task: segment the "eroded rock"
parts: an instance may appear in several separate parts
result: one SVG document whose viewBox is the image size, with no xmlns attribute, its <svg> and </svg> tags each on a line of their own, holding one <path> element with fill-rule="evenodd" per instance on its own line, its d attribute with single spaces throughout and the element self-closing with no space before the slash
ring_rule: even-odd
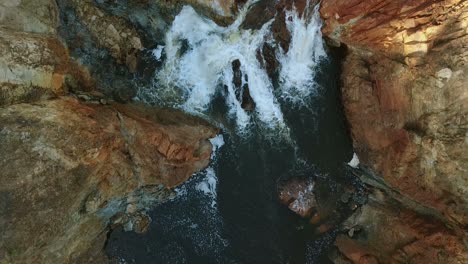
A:
<svg viewBox="0 0 468 264">
<path fill-rule="evenodd" d="M 81 103 L 75 99 L 63 97 L 55 100 L 43 101 L 33 104 L 18 104 L 0 108 L 0 167 L 2 172 L 0 178 L 0 194 L 2 198 L 0 205 L 0 258 L 15 263 L 67 263 L 74 262 L 93 247 L 103 248 L 101 238 L 112 218 L 121 212 L 129 216 L 129 222 L 138 231 L 144 231 L 147 221 L 139 212 L 166 199 L 171 195 L 169 189 L 183 182 L 195 172 L 207 166 L 211 152 L 211 143 L 207 140 L 216 134 L 217 130 L 201 120 L 186 115 L 174 110 L 152 109 L 138 106 L 114 104 L 106 105 Z"/>
<path fill-rule="evenodd" d="M 7 0 L 0 2 L 0 24 L 4 30 L 5 29 L 21 32 L 27 32 L 45 34 L 55 34 L 58 24 L 58 9 L 55 1 L 47 0 Z"/>
<path fill-rule="evenodd" d="M 370 167 L 390 189 L 402 195 L 401 208 L 392 207 L 386 199 L 381 203 L 382 208 L 371 205 L 364 209 L 377 214 L 374 219 L 382 219 L 383 222 L 369 220 L 367 228 L 362 229 L 370 236 L 368 242 L 364 243 L 365 238 L 346 240 L 346 247 L 339 248 L 353 263 L 434 263 L 435 258 L 440 263 L 466 263 L 466 251 L 460 250 L 460 242 L 466 235 L 465 227 L 468 213 L 467 186 L 468 156 L 467 139 L 468 89 L 467 69 L 468 55 L 467 44 L 468 3 L 464 1 L 388 1 L 384 0 L 371 2 L 322 0 L 321 12 L 325 24 L 323 31 L 328 37 L 347 46 L 348 53 L 343 64 L 342 81 L 342 99 L 354 142 L 354 146 L 362 165 Z M 431 221 L 437 221 L 438 228 L 425 230 L 424 236 L 418 228 L 409 222 L 416 221 L 420 226 L 431 225 Z M 392 210 L 401 210 L 415 218 L 399 220 L 393 216 Z M 415 209 L 420 206 L 435 211 L 430 217 L 425 217 L 424 213 Z M 450 246 L 439 245 L 437 241 L 444 241 L 458 249 L 453 251 Z M 385 243 L 379 243 L 376 237 L 385 235 Z M 405 249 L 400 246 L 414 244 Z M 372 186 L 378 190 L 382 186 Z M 388 222 L 383 221 L 387 216 Z"/>
<path fill-rule="evenodd" d="M 25 27 L 22 23 L 24 22 L 22 16 L 30 15 L 28 11 L 21 9 L 27 13 L 18 12 L 15 20 L 11 20 L 0 29 L 0 106 L 20 102 L 33 101 L 65 94 L 68 89 L 67 80 L 72 81 L 78 85 L 84 90 L 88 90 L 92 88 L 94 84 L 89 75 L 88 71 L 70 58 L 67 50 L 61 42 L 51 32 L 55 32 L 56 22 L 54 17 L 49 21 L 43 20 L 51 27 L 47 30 L 36 30 Z M 51 8 L 45 8 L 50 11 L 50 16 L 54 16 L 57 12 L 55 2 L 47 4 Z M 21 1 L 14 8 L 24 8 L 24 6 L 35 5 L 29 1 Z M 43 19 L 40 17 L 33 19 Z M 13 11 L 7 9 L 8 12 Z"/>
<path fill-rule="evenodd" d="M 130 72 L 135 72 L 137 67 L 137 60 L 138 52 L 144 49 L 139 35 L 136 30 L 123 19 L 119 17 L 106 14 L 101 10 L 90 0 L 72 0 L 71 2 L 76 11 L 81 23 L 83 23 L 98 44 L 103 47 L 109 50 L 113 58 L 119 63 L 125 64 L 129 68 Z"/>
<path fill-rule="evenodd" d="M 452 40 L 466 35 L 466 14 L 467 2 L 462 0 L 446 0 L 435 3 L 427 0 L 405 1 L 382 0 L 367 2 L 356 0 L 348 1 L 328 0 L 321 3 L 321 14 L 325 21 L 323 33 L 336 41 L 345 43 L 350 46 L 379 51 L 403 61 L 412 66 L 423 64 L 425 55 L 443 39 Z"/>
</svg>

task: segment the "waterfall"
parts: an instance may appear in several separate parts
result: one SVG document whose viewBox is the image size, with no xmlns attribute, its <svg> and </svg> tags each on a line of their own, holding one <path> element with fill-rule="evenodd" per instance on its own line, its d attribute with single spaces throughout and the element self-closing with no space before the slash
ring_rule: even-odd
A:
<svg viewBox="0 0 468 264">
<path fill-rule="evenodd" d="M 191 6 L 184 6 L 173 22 L 165 37 L 165 45 L 163 51 L 165 58 L 162 69 L 155 74 L 155 89 L 140 93 L 140 97 L 159 104 L 169 104 L 195 114 L 206 114 L 216 94 L 222 94 L 228 109 L 228 116 L 235 121 L 238 131 L 245 131 L 252 122 L 253 116 L 264 127 L 272 129 L 287 129 L 280 106 L 280 104 L 304 104 L 306 98 L 312 95 L 315 88 L 314 78 L 317 64 L 326 56 L 323 46 L 320 30 L 321 24 L 317 8 L 307 10 L 302 17 L 295 9 L 286 12 L 287 27 L 292 37 L 289 51 L 285 52 L 275 43 L 270 29 L 273 19 L 257 30 L 247 30 L 240 28 L 249 8 L 256 1 L 249 1 L 240 12 L 234 23 L 227 27 L 222 27 L 200 15 Z M 259 51 L 267 42 L 276 48 L 277 58 L 280 63 L 280 88 L 276 90 L 266 70 L 258 60 Z M 242 88 L 246 86 L 255 105 L 253 112 L 243 109 L 239 94 L 245 92 Z M 233 63 L 237 63 L 241 73 L 241 83 L 236 85 L 234 78 Z M 153 52 L 158 60 L 161 56 L 161 45 Z"/>
<path fill-rule="evenodd" d="M 288 29 L 291 34 L 291 39 L 290 48 L 286 54 L 283 52 L 278 55 L 281 66 L 281 71 L 280 73 L 282 97 L 294 103 L 307 103 L 303 100 L 307 98 L 316 90 L 315 74 L 316 75 L 318 64 L 321 60 L 326 58 L 326 54 L 323 45 L 321 31 L 321 22 L 318 5 L 313 8 L 313 13 L 309 15 L 310 7 L 310 1 L 306 5 L 305 14 L 301 17 L 294 8 L 292 11 L 286 11 L 286 24 Z"/>
</svg>

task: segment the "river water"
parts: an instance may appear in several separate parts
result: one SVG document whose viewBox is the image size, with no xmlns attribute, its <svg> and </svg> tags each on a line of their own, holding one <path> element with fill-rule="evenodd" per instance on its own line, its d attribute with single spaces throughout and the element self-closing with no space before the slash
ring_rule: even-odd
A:
<svg viewBox="0 0 468 264">
<path fill-rule="evenodd" d="M 154 60 L 163 60 L 163 67 L 155 74 L 154 87 L 141 88 L 139 99 L 149 103 L 180 108 L 187 112 L 206 118 L 222 129 L 222 134 L 213 139 L 214 152 L 210 166 L 176 189 L 177 197 L 158 206 L 149 213 L 152 221 L 148 233 L 138 234 L 117 229 L 110 234 L 106 250 L 111 259 L 123 263 L 328 263 L 326 254 L 337 231 L 333 228 L 323 233 L 317 233 L 313 227 L 278 201 L 277 183 L 292 177 L 309 177 L 315 180 L 315 192 L 320 206 L 333 212 L 348 181 L 344 166 L 352 157 L 352 148 L 339 100 L 339 65 L 340 55 L 324 46 L 320 32 L 321 23 L 316 8 L 310 7 L 305 16 L 299 16 L 294 10 L 288 13 L 287 25 L 292 37 L 289 51 L 284 53 L 274 41 L 269 30 L 271 22 L 266 23 L 261 29 L 253 31 L 239 28 L 248 9 L 241 11 L 237 20 L 230 27 L 221 27 L 197 14 L 191 7 L 184 7 L 167 33 L 165 45 L 154 50 Z M 255 53 L 265 42 L 277 47 L 276 56 L 280 64 L 277 81 L 272 82 Z M 239 60 L 242 74 L 242 85 L 247 84 L 256 109 L 250 112 L 243 109 L 236 95 L 232 66 L 233 60 Z"/>
</svg>

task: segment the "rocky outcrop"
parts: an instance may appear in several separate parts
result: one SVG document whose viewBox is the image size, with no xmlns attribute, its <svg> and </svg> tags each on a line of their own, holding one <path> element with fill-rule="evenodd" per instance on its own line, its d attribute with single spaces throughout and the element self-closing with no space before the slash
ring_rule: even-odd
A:
<svg viewBox="0 0 468 264">
<path fill-rule="evenodd" d="M 70 89 L 74 88 L 69 86 L 80 86 L 82 90 L 90 90 L 94 85 L 87 70 L 75 62 L 69 57 L 68 52 L 61 42 L 55 36 L 45 35 L 40 35 L 23 32 L 14 32 L 8 29 L 0 28 L 0 105 L 6 105 L 14 103 L 43 99 L 65 94 Z"/>
<path fill-rule="evenodd" d="M 468 207 L 467 192 L 468 154 L 467 149 L 468 115 L 468 63 L 468 3 L 464 1 L 367 1 L 330 1 L 322 1 L 321 13 L 325 23 L 323 31 L 336 46 L 342 43 L 347 46 L 348 53 L 343 64 L 342 79 L 343 83 L 342 94 L 344 106 L 354 142 L 355 149 L 362 163 L 372 169 L 391 191 L 386 192 L 383 198 L 367 205 L 356 215 L 354 220 L 365 235 L 357 239 L 337 239 L 337 245 L 341 252 L 354 263 L 425 263 L 465 263 L 467 258 L 465 245 Z M 401 197 L 397 205 L 391 205 L 387 192 L 398 193 Z M 374 188 L 382 190 L 382 186 L 373 184 Z"/>
<path fill-rule="evenodd" d="M 58 23 L 58 11 L 56 1 L 44 0 L 29 1 L 25 0 L 9 0 L 0 2 L 0 26 L 3 28 L 8 28 L 14 31 L 48 34 L 55 34 Z"/>
<path fill-rule="evenodd" d="M 135 72 L 137 67 L 137 55 L 143 48 L 142 42 L 136 30 L 131 26 L 122 18 L 106 14 L 93 4 L 93 1 L 89 0 L 72 0 L 71 2 L 81 23 L 87 28 L 94 40 L 98 45 L 107 49 L 111 54 L 117 63 L 123 63 L 129 68 L 130 72 Z"/>
<path fill-rule="evenodd" d="M 57 19 L 58 11 L 55 1 L 9 1 L 0 4 L 0 106 L 19 102 L 32 101 L 64 94 L 68 88 L 68 84 L 73 83 L 79 85 L 84 91 L 93 88 L 93 83 L 85 69 L 71 59 L 66 48 L 56 37 Z"/>
<path fill-rule="evenodd" d="M 58 8 L 54 0 L 19 0 L 0 3 L 0 214 L 0 263 L 106 263 L 106 257 L 102 251 L 109 228 L 121 224 L 128 230 L 143 232 L 148 228 L 150 220 L 145 212 L 153 206 L 174 196 L 171 189 L 188 179 L 192 174 L 208 165 L 212 146 L 208 140 L 219 131 L 201 120 L 174 110 L 153 108 L 140 105 L 125 105 L 114 103 L 95 90 L 96 86 L 87 69 L 72 58 L 66 45 L 57 37 L 58 17 Z M 123 59 L 129 68 L 128 50 L 140 48 L 132 30 L 128 35 L 123 21 L 110 16 L 99 16 L 99 10 L 87 1 L 82 2 L 82 22 L 87 25 L 96 37 L 102 37 L 104 47 L 114 51 L 105 39 L 112 30 L 110 20 L 117 26 L 120 38 L 111 38 L 119 47 L 118 59 Z"/>
<path fill-rule="evenodd" d="M 429 53 L 433 48 L 443 42 L 463 38 L 466 34 L 466 2 L 459 0 L 430 1 L 426 0 L 406 1 L 399 1 L 381 0 L 366 2 L 356 0 L 350 1 L 329 0 L 322 3 L 321 14 L 326 22 L 323 31 L 326 35 L 335 40 L 351 46 L 385 53 L 389 57 L 403 61 L 410 65 L 423 64 L 425 55 Z"/>
<path fill-rule="evenodd" d="M 74 262 L 91 248 L 102 248 L 108 224 L 132 221 L 132 216 L 136 215 L 137 222 L 142 221 L 139 212 L 170 197 L 169 188 L 177 185 L 208 164 L 211 152 L 211 145 L 208 139 L 214 136 L 218 131 L 202 121 L 173 110 L 151 109 L 142 107 L 116 104 L 105 105 L 80 102 L 70 98 L 60 98 L 33 104 L 18 104 L 0 109 L 0 144 L 2 148 L 0 155 L 0 166 L 1 170 L 0 185 L 1 204 L 0 209 L 0 258 L 15 263 L 61 263 Z"/>
</svg>

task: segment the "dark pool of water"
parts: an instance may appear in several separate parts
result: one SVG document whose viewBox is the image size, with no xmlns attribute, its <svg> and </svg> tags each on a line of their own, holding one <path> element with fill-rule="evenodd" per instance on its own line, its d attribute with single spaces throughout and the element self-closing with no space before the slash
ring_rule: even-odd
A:
<svg viewBox="0 0 468 264">
<path fill-rule="evenodd" d="M 306 108 L 296 108 L 282 107 L 297 148 L 287 144 L 271 144 L 259 130 L 246 140 L 226 131 L 224 135 L 225 144 L 216 156 L 216 162 L 212 165 L 218 178 L 216 206 L 211 206 L 212 198 L 195 189 L 197 184 L 203 180 L 204 174 L 195 176 L 178 190 L 182 193 L 177 199 L 158 206 L 150 214 L 153 221 L 148 232 L 144 234 L 138 234 L 117 229 L 111 233 L 107 244 L 106 251 L 110 258 L 125 263 L 265 263 L 328 263 L 326 255 L 327 250 L 332 244 L 335 232 L 333 229 L 326 234 L 316 234 L 306 221 L 300 218 L 279 203 L 277 196 L 277 182 L 286 178 L 296 176 L 313 177 L 316 181 L 316 191 L 320 205 L 334 209 L 341 195 L 343 186 L 349 183 L 345 173 L 344 163 L 352 158 L 352 148 L 339 100 L 339 76 L 338 63 L 340 56 L 332 52 L 329 61 L 324 64 L 317 80 L 322 87 Z"/>
</svg>

